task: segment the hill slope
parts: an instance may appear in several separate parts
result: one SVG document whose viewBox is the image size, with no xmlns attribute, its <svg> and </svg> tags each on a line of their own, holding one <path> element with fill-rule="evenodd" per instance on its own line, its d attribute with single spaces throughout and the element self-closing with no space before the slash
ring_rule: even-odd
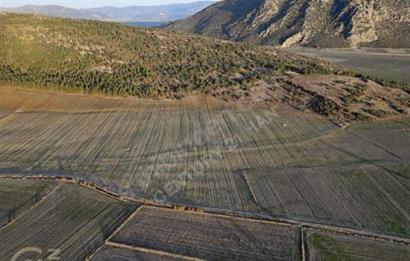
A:
<svg viewBox="0 0 410 261">
<path fill-rule="evenodd" d="M 84 19 L 93 20 L 126 22 L 148 22 L 152 21 L 159 22 L 166 22 L 184 18 L 194 14 L 215 2 L 211 1 L 200 1 L 191 3 L 150 6 L 139 6 L 117 7 L 108 6 L 99 8 L 81 9 L 77 9 L 54 5 L 46 5 L 42 6 L 38 5 L 27 5 L 15 8 L 5 9 L 9 11 L 18 13 L 37 14 L 59 17 Z"/>
<path fill-rule="evenodd" d="M 120 24 L 80 20 L 74 20 L 28 15 L 0 13 L 0 80 L 20 84 L 33 84 L 52 88 L 67 89 L 118 95 L 130 95 L 142 97 L 171 98 L 181 98 L 193 93 L 200 93 L 212 95 L 227 101 L 234 101 L 244 103 L 264 103 L 270 106 L 287 105 L 303 110 L 311 110 L 326 116 L 339 123 L 408 114 L 410 102 L 408 86 L 397 86 L 369 81 L 362 75 L 351 73 L 325 62 L 279 51 L 273 48 L 246 44 L 237 44 L 209 38 L 159 30 L 128 27 Z"/>
<path fill-rule="evenodd" d="M 387 1 L 383 0 L 259 0 L 252 1 L 244 0 L 226 0 L 215 4 L 187 19 L 170 24 L 167 28 L 174 29 L 227 39 L 267 44 L 290 46 L 296 44 L 307 46 L 336 47 L 386 47 L 399 48 L 410 47 L 410 2 L 406 0 Z"/>
</svg>

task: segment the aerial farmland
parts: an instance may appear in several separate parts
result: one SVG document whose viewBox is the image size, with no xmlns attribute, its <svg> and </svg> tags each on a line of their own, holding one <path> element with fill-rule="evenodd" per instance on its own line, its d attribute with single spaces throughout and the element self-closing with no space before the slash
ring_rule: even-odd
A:
<svg viewBox="0 0 410 261">
<path fill-rule="evenodd" d="M 312 248 L 310 260 L 322 260 L 329 253 L 321 251 L 316 234 L 307 231 L 313 229 L 330 233 L 330 237 L 343 237 L 344 241 L 355 240 L 355 233 L 370 240 L 369 247 L 375 247 L 379 239 L 392 247 L 408 246 L 410 233 L 410 210 L 408 202 L 410 193 L 408 148 L 410 144 L 409 119 L 402 118 L 341 128 L 323 116 L 284 107 L 270 108 L 241 106 L 236 104 L 226 105 L 213 98 L 190 96 L 180 101 L 161 101 L 127 98 L 110 98 L 1 87 L 1 97 L 9 97 L 1 102 L 0 159 L 0 171 L 3 200 L 0 216 L 3 223 L 0 254 L 11 258 L 15 250 L 25 245 L 50 246 L 61 251 L 63 259 L 78 260 L 88 257 L 97 260 L 109 260 L 113 256 L 146 256 L 150 258 L 223 260 L 238 254 L 243 260 L 249 260 L 247 254 L 264 261 L 273 256 L 280 260 L 300 260 L 301 256 L 308 256 L 308 248 Z M 203 247 L 193 241 L 194 235 L 205 234 L 201 227 L 212 230 L 225 225 L 227 234 L 201 240 Z M 218 244 L 215 240 L 222 237 L 230 237 L 228 231 L 238 230 L 248 238 Z M 67 235 L 66 229 L 72 231 L 89 223 L 89 230 Z M 254 244 L 257 237 L 262 237 L 257 251 L 253 255 L 249 243 Z M 78 245 L 78 239 L 89 243 L 87 250 Z M 51 225 L 57 230 L 44 232 L 41 227 Z M 68 216 L 54 215 L 61 212 L 78 217 L 73 219 Z M 226 244 L 218 252 L 212 245 Z M 13 244 L 16 237 L 25 239 L 17 245 Z M 184 229 L 184 234 L 166 235 Z M 58 226 L 59 222 L 65 222 L 65 227 Z M 387 144 L 381 137 L 389 137 Z M 48 218 L 46 212 L 55 213 Z M 273 240 L 269 244 L 262 238 Z"/>
<path fill-rule="evenodd" d="M 162 29 L 130 27 L 119 23 L 69 19 L 0 11 L 0 261 L 91 260 L 298 260 L 410 260 L 410 86 L 406 83 L 377 78 L 321 60 L 288 52 L 276 47 L 234 42 Z"/>
</svg>

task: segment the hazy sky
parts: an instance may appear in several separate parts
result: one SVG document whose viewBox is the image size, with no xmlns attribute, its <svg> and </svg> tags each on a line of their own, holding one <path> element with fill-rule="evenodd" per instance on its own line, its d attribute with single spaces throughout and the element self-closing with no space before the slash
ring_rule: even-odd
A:
<svg viewBox="0 0 410 261">
<path fill-rule="evenodd" d="M 141 5 L 155 5 L 162 4 L 181 3 L 194 2 L 198 0 L 0 0 L 0 6 L 5 7 L 14 7 L 28 4 L 39 5 L 60 5 L 68 7 L 81 8 L 97 7 L 110 5 L 113 6 L 118 6 Z"/>
</svg>

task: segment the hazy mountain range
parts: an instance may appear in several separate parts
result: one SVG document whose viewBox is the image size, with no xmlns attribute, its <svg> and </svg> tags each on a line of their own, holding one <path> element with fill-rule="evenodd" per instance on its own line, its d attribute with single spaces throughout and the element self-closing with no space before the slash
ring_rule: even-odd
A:
<svg viewBox="0 0 410 261">
<path fill-rule="evenodd" d="M 37 14 L 60 17 L 107 21 L 130 22 L 167 22 L 188 17 L 214 3 L 216 1 L 199 1 L 197 2 L 182 4 L 175 4 L 152 6 L 140 6 L 118 7 L 107 6 L 105 7 L 85 9 L 77 9 L 54 5 L 36 6 L 38 5 L 27 5 L 15 8 L 0 9 L 12 12 Z"/>
<path fill-rule="evenodd" d="M 318 47 L 388 47 L 397 48 L 410 47 L 410 0 L 293 0 L 226 0 L 214 4 L 191 17 L 171 24 L 168 28 L 181 30 L 230 40 L 252 42 L 261 44 L 291 46 L 292 45 L 300 45 Z"/>
</svg>

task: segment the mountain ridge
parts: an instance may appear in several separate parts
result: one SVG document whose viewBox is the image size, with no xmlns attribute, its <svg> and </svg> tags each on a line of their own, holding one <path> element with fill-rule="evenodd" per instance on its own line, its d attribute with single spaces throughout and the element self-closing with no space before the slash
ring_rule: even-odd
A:
<svg viewBox="0 0 410 261">
<path fill-rule="evenodd" d="M 165 28 L 178 30 L 231 40 L 248 42 L 260 44 L 289 46 L 296 45 L 315 47 L 375 47 L 406 48 L 410 47 L 410 1 L 402 0 L 393 1 L 375 0 L 259 0 L 252 1 L 240 0 L 226 0 L 214 4 L 186 19 L 171 23 Z"/>
<path fill-rule="evenodd" d="M 106 6 L 94 8 L 80 9 L 72 8 L 56 5 L 25 5 L 14 8 L 4 8 L 0 10 L 19 13 L 36 14 L 52 16 L 57 17 L 105 21 L 128 22 L 167 22 L 187 17 L 216 2 L 214 1 L 196 1 L 196 2 L 177 4 L 171 4 L 151 6 L 136 6 L 138 5 L 123 7 Z"/>
</svg>

